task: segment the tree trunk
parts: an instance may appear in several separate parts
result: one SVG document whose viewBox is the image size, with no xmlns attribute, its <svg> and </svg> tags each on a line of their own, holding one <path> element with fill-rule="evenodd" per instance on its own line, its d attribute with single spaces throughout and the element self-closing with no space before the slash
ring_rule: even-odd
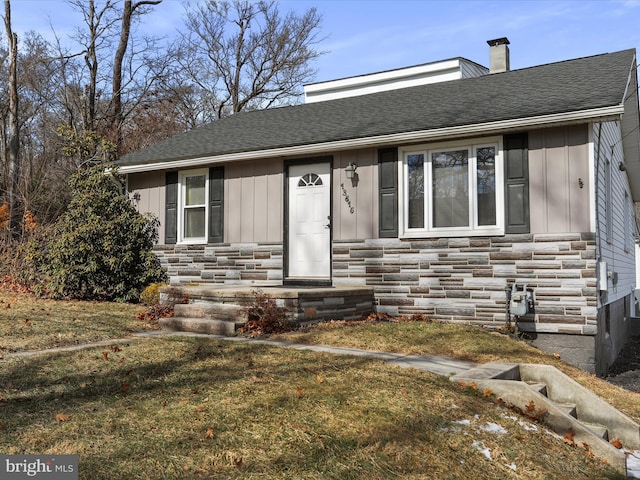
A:
<svg viewBox="0 0 640 480">
<path fill-rule="evenodd" d="M 17 68 L 18 48 L 18 37 L 12 30 L 10 0 L 5 0 L 5 16 L 4 18 L 9 50 L 9 136 L 6 156 L 9 177 L 7 180 L 8 200 L 10 216 L 10 223 L 12 231 L 17 231 L 20 223 L 19 206 L 19 190 L 20 170 L 19 147 L 19 123 L 18 110 L 19 106 L 18 93 Z"/>
<path fill-rule="evenodd" d="M 125 0 L 123 9 L 122 24 L 119 43 L 115 54 L 113 68 L 112 88 L 113 96 L 113 107 L 112 126 L 114 133 L 116 148 L 116 154 L 118 154 L 122 141 L 121 129 L 123 120 L 122 115 L 122 69 L 124 58 L 128 44 L 131 24 L 131 19 L 133 10 L 131 0 Z"/>
<path fill-rule="evenodd" d="M 89 0 L 89 17 L 90 39 L 85 56 L 85 62 L 89 70 L 89 85 L 86 86 L 86 110 L 84 114 L 84 131 L 94 131 L 96 116 L 96 100 L 98 64 L 96 50 L 96 44 L 98 36 L 98 29 L 99 19 L 96 20 L 94 0 Z"/>
<path fill-rule="evenodd" d="M 122 142 L 122 126 L 123 122 L 122 93 L 122 72 L 124 59 L 128 45 L 133 14 L 137 8 L 143 5 L 158 5 L 162 0 L 143 0 L 132 4 L 132 0 L 125 0 L 123 8 L 123 12 L 119 43 L 114 58 L 113 68 L 112 89 L 113 101 L 112 105 L 113 111 L 111 123 L 114 134 L 116 147 L 116 156 L 120 153 Z"/>
</svg>

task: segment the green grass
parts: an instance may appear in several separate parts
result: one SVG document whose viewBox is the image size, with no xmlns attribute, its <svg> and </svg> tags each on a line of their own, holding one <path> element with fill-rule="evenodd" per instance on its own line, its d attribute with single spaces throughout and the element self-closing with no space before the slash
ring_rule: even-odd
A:
<svg viewBox="0 0 640 480">
<path fill-rule="evenodd" d="M 623 478 L 581 448 L 568 444 L 480 393 L 465 389 L 442 377 L 391 366 L 375 360 L 204 338 L 164 337 L 83 350 L 0 360 L 0 452 L 7 454 L 79 454 L 81 479 L 252 479 L 477 479 Z M 450 355 L 475 361 L 505 360 L 552 362 L 599 389 L 598 393 L 627 413 L 638 416 L 638 396 L 578 371 L 516 340 L 478 328 L 426 323 L 390 323 L 347 326 L 339 322 L 310 330 L 283 335 L 284 339 L 409 353 Z M 54 345 L 124 337 L 150 327 L 135 319 L 140 308 L 126 305 L 47 301 L 11 295 L 9 308 L 0 309 L 0 325 L 5 352 L 50 347 L 53 334 L 57 337 Z M 493 433 L 483 430 L 490 422 L 501 425 L 508 433 Z M 480 451 L 489 448 L 491 460 Z M 31 312 L 47 312 L 39 317 Z"/>
</svg>

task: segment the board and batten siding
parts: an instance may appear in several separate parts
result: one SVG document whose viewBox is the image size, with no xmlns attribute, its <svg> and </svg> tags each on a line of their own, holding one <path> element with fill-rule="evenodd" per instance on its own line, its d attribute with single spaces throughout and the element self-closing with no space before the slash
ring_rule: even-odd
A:
<svg viewBox="0 0 640 480">
<path fill-rule="evenodd" d="M 283 225 L 283 186 L 282 159 L 275 158 L 266 160 L 247 161 L 225 165 L 224 194 L 224 242 L 229 243 L 256 242 L 281 242 Z M 140 194 L 140 201 L 132 200 L 140 213 L 151 213 L 160 219 L 159 235 L 160 243 L 164 243 L 165 203 L 165 171 L 132 174 L 128 174 L 128 190 L 132 199 L 134 194 Z"/>
<path fill-rule="evenodd" d="M 233 163 L 225 165 L 225 199 L 224 203 L 225 225 L 225 242 L 230 243 L 257 242 L 282 242 L 283 228 L 283 161 L 279 157 L 274 159 L 256 160 Z"/>
<path fill-rule="evenodd" d="M 581 233 L 593 231 L 590 220 L 590 198 L 589 139 L 588 125 L 581 125 L 534 130 L 529 132 L 529 171 L 530 217 L 531 233 Z"/>
<path fill-rule="evenodd" d="M 607 269 L 618 275 L 616 284 L 609 278 L 606 294 L 599 296 L 599 305 L 612 303 L 632 294 L 635 288 L 635 250 L 631 236 L 636 229 L 632 205 L 626 203 L 631 201 L 630 188 L 626 172 L 619 168 L 623 158 L 622 140 L 619 122 L 604 122 L 593 124 L 593 141 L 594 163 L 596 171 L 595 177 L 597 197 L 596 202 L 596 220 L 598 227 L 596 241 L 596 250 L 597 260 L 606 262 Z"/>
<path fill-rule="evenodd" d="M 338 152 L 333 155 L 333 209 L 332 232 L 334 240 L 346 240 L 376 238 L 378 229 L 378 182 L 377 149 L 363 149 Z M 350 162 L 357 165 L 356 176 L 354 181 L 346 177 L 346 168 Z"/>
<path fill-rule="evenodd" d="M 165 237 L 164 219 L 165 213 L 165 185 L 166 177 L 164 171 L 154 171 L 145 173 L 131 174 L 127 175 L 127 189 L 130 193 L 130 197 L 139 212 L 152 214 L 160 220 L 159 233 L 160 244 Z M 134 192 L 140 195 L 140 199 L 136 201 L 133 197 Z"/>
</svg>

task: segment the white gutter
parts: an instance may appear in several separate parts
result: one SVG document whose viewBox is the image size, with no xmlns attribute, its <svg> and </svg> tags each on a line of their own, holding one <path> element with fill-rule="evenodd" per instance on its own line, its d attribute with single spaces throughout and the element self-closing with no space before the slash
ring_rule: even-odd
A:
<svg viewBox="0 0 640 480">
<path fill-rule="evenodd" d="M 120 165 L 117 170 L 122 174 L 146 172 L 158 170 L 188 168 L 219 163 L 223 163 L 283 156 L 298 156 L 318 154 L 333 151 L 366 147 L 374 145 L 387 145 L 426 141 L 436 139 L 443 139 L 498 130 L 505 130 L 529 127 L 540 127 L 546 125 L 616 117 L 620 116 L 624 111 L 624 105 L 620 105 L 580 111 L 498 121 L 485 123 L 383 135 L 320 143 L 252 151 L 186 159 L 135 165 Z"/>
</svg>

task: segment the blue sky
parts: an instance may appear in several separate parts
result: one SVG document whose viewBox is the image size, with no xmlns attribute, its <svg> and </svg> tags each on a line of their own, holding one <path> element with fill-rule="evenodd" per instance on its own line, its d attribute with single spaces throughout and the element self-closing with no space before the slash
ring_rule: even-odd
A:
<svg viewBox="0 0 640 480">
<path fill-rule="evenodd" d="M 292 9 L 302 11 L 314 5 L 323 16 L 321 37 L 326 37 L 317 47 L 326 52 L 314 65 L 318 71 L 316 80 L 321 81 L 419 64 L 460 56 L 488 66 L 488 39 L 509 37 L 512 69 L 619 50 L 640 47 L 640 0 L 610 1 L 580 0 L 559 1 L 509 0 L 486 1 L 472 0 L 457 1 L 419 0 L 280 0 L 281 10 Z M 74 27 L 81 25 L 81 20 L 63 0 L 11 0 L 14 30 L 19 33 L 33 29 L 50 37 L 50 23 L 62 37 L 72 32 Z M 146 21 L 145 28 L 170 37 L 182 23 L 183 8 L 181 0 L 165 0 Z"/>
</svg>

